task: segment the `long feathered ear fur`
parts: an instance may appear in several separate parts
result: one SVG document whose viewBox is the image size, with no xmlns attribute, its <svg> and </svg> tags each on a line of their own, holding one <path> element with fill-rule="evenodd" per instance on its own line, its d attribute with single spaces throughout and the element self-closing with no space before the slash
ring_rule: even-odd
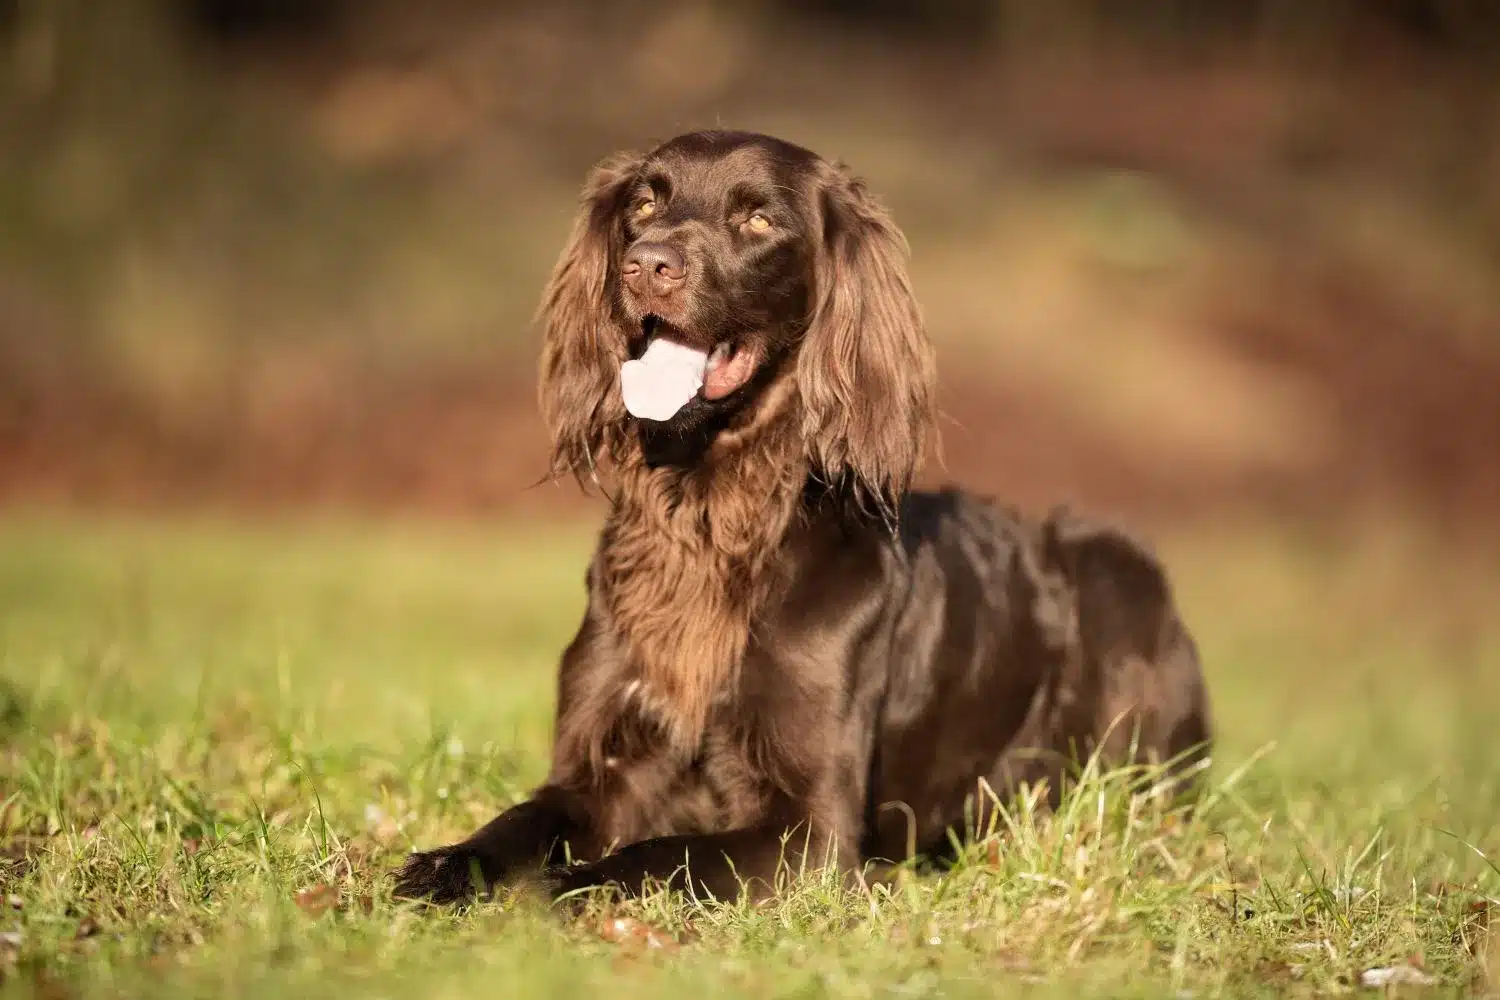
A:
<svg viewBox="0 0 1500 1000">
<path fill-rule="evenodd" d="M 625 412 L 615 387 L 619 365 L 626 360 L 626 337 L 613 335 L 617 319 L 610 297 L 622 238 L 617 219 L 640 159 L 636 153 L 615 153 L 594 167 L 582 191 L 580 208 L 570 238 L 559 257 L 544 292 L 537 317 L 544 327 L 539 384 L 540 409 L 552 442 L 551 472 L 554 477 L 571 473 L 583 483 L 585 474 L 592 476 L 596 461 L 614 457 L 622 440 Z"/>
<path fill-rule="evenodd" d="M 934 355 L 906 270 L 907 246 L 903 235 L 859 179 L 851 177 L 841 165 L 831 165 L 819 183 L 818 197 L 823 228 L 815 265 L 815 293 L 810 322 L 799 354 L 796 373 L 802 402 L 803 436 L 818 472 L 829 481 L 854 486 L 860 500 L 889 520 L 921 461 L 932 426 L 936 375 Z"/>
</svg>

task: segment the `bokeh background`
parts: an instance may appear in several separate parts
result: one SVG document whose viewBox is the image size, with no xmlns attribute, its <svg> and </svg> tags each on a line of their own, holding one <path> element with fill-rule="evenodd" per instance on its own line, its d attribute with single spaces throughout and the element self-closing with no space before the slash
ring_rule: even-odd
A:
<svg viewBox="0 0 1500 1000">
<path fill-rule="evenodd" d="M 1362 970 L 1415 961 L 1444 984 L 1500 996 L 1500 773 L 1495 754 L 1500 652 L 1500 1 L 1471 0 L 840 0 L 508 3 L 448 0 L 0 0 L 0 899 L 0 978 L 35 976 L 38 996 L 368 995 L 371 982 L 427 996 L 491 995 L 498 980 L 519 996 L 868 996 L 882 982 L 910 995 L 987 996 L 1021 970 L 1175 995 L 1215 995 L 1225 984 L 1345 993 Z M 570 483 L 544 485 L 545 443 L 536 408 L 534 305 L 569 228 L 585 171 L 605 154 L 711 124 L 773 132 L 850 163 L 890 205 L 912 244 L 914 281 L 939 349 L 944 460 L 924 470 L 1037 510 L 1062 502 L 1128 524 L 1157 544 L 1203 654 L 1218 728 L 1208 825 L 1183 838 L 1144 811 L 1086 862 L 1070 825 L 1038 823 L 1036 852 L 1006 848 L 997 879 L 923 882 L 870 918 L 820 904 L 728 920 L 659 977 L 619 965 L 591 933 L 502 914 L 433 921 L 388 904 L 389 873 L 411 849 L 456 841 L 546 773 L 557 661 L 583 610 L 583 569 L 604 508 Z M 331 884 L 346 913 L 310 923 L 302 890 L 327 903 Z M 690 911 L 644 911 L 677 929 Z"/>
<path fill-rule="evenodd" d="M 29 507 L 406 512 L 496 519 L 594 510 L 572 490 L 533 486 L 546 467 L 533 385 L 537 340 L 530 318 L 589 165 L 605 154 L 713 123 L 774 132 L 851 163 L 891 205 L 913 244 L 914 279 L 940 350 L 946 465 L 928 471 L 1034 506 L 1066 501 L 1155 527 L 1265 516 L 1329 529 L 1394 517 L 1423 531 L 1489 535 L 1500 508 L 1500 6 L 1478 0 L 1279 0 L 1142 2 L 986 0 L 630 3 L 343 0 L 3 0 L 0 24 L 0 500 Z"/>
</svg>

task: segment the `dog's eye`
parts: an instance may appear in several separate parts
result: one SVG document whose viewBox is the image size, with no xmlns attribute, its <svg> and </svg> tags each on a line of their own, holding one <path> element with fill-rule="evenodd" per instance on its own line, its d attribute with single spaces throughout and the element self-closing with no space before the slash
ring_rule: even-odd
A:
<svg viewBox="0 0 1500 1000">
<path fill-rule="evenodd" d="M 771 225 L 770 220 L 764 215 L 758 212 L 750 215 L 746 222 L 747 227 L 751 230 L 757 232 L 763 232 L 769 229 Z"/>
<path fill-rule="evenodd" d="M 654 214 L 656 207 L 656 203 L 654 199 L 647 199 L 640 203 L 635 210 L 635 215 L 639 218 L 647 218 Z"/>
</svg>

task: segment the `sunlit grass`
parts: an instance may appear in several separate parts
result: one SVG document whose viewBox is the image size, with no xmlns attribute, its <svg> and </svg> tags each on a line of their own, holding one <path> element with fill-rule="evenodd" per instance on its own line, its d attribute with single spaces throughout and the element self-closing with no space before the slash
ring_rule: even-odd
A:
<svg viewBox="0 0 1500 1000">
<path fill-rule="evenodd" d="M 863 891 L 813 878 L 768 907 L 708 906 L 661 895 L 624 905 L 601 901 L 572 921 L 517 893 L 463 914 L 392 903 L 386 877 L 407 849 L 461 836 L 528 789 L 545 771 L 555 659 L 580 613 L 588 529 L 88 523 L 14 519 L 0 530 L 0 882 L 0 971 L 8 988 L 106 995 L 511 996 L 977 996 L 1043 988 L 1057 995 L 1347 991 L 1366 969 L 1413 964 L 1448 989 L 1469 989 L 1485 976 L 1488 906 L 1500 893 L 1500 769 L 1493 752 L 1500 679 L 1500 629 L 1454 607 L 1493 598 L 1493 581 L 1448 570 L 1444 585 L 1410 576 L 1410 555 L 1364 546 L 1340 556 L 1273 534 L 1167 541 L 1184 605 L 1202 641 L 1222 739 L 1197 811 L 1131 792 L 1132 775 L 1092 773 L 1054 816 L 1020 801 L 947 872 L 912 871 Z"/>
</svg>

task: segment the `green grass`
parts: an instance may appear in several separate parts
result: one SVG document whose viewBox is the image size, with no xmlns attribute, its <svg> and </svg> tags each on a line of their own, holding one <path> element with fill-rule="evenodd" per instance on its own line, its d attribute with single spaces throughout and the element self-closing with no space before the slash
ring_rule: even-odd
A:
<svg viewBox="0 0 1500 1000">
<path fill-rule="evenodd" d="M 1499 624 L 1486 621 L 1500 588 L 1478 564 L 1409 576 L 1425 550 L 1397 542 L 1338 550 L 1280 533 L 1166 540 L 1184 605 L 1205 649 L 1222 738 L 1204 807 L 1190 819 L 1127 792 L 1120 775 L 1096 776 L 1050 820 L 1016 805 L 1006 827 L 943 875 L 921 874 L 864 894 L 813 881 L 763 909 L 705 907 L 661 896 L 615 910 L 683 943 L 653 950 L 606 939 L 602 910 L 568 922 L 533 900 L 509 897 L 461 915 L 391 902 L 386 877 L 407 849 L 454 839 L 524 792 L 545 770 L 555 658 L 580 613 L 588 530 L 511 525 L 496 528 L 68 521 L 14 515 L 0 526 L 0 911 L 0 978 L 17 995 L 231 996 L 890 997 L 1011 994 L 1145 996 L 1348 991 L 1364 969 L 1415 960 L 1450 993 L 1479 988 L 1500 957 L 1484 936 L 1488 902 L 1500 896 Z"/>
</svg>

